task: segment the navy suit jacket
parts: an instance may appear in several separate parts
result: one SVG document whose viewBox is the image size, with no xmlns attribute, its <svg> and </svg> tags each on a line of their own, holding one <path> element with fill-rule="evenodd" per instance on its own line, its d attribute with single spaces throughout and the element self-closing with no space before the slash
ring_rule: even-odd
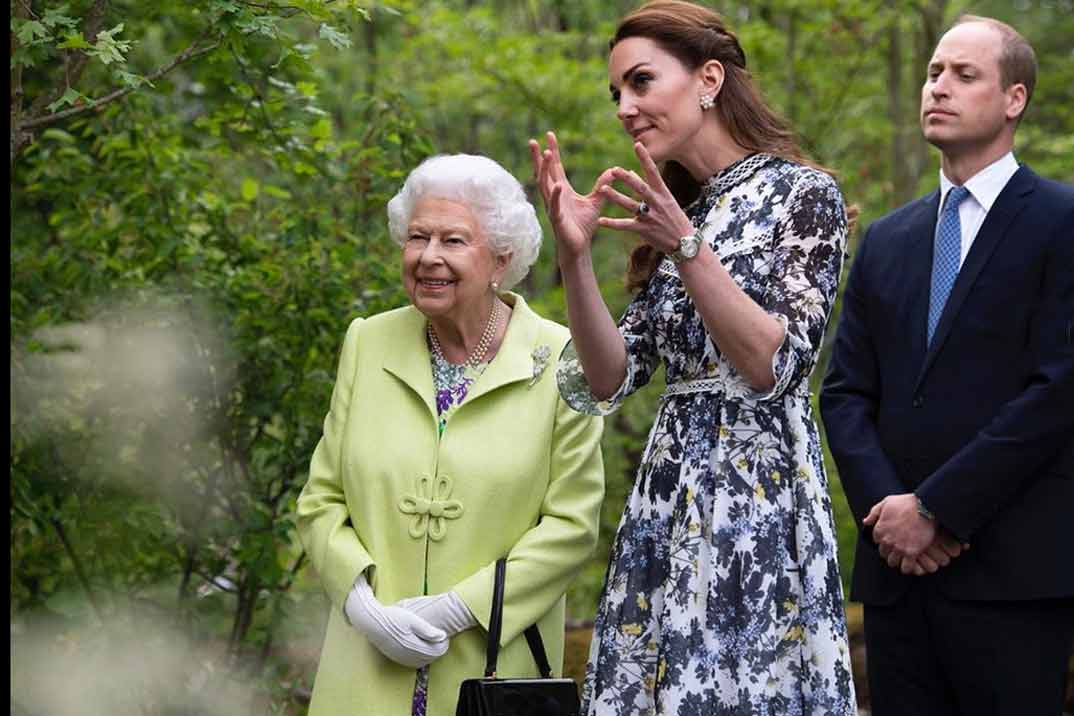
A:
<svg viewBox="0 0 1074 716">
<path fill-rule="evenodd" d="M 1012 177 L 988 213 L 961 268 L 930 345 L 925 341 L 934 234 L 938 213 L 938 190 L 872 223 L 863 238 L 849 274 L 832 358 L 819 401 L 827 437 L 851 509 L 859 525 L 872 506 L 888 495 L 915 491 L 943 527 L 972 546 L 948 566 L 925 577 L 905 576 L 882 560 L 867 528 L 859 532 L 850 598 L 875 605 L 892 604 L 915 579 L 930 579 L 952 599 L 1016 600 L 1074 596 L 1074 187 L 1041 178 L 1023 165 Z"/>
</svg>

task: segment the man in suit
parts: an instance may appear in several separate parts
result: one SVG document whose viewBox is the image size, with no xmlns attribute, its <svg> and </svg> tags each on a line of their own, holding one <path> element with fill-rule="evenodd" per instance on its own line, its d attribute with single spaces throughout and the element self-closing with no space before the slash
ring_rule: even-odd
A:
<svg viewBox="0 0 1074 716">
<path fill-rule="evenodd" d="M 874 715 L 995 714 L 1056 716 L 1061 713 L 1074 628 L 1074 187 L 1045 179 L 1015 161 L 1012 151 L 1016 127 L 1033 91 L 1037 64 L 1031 47 L 1012 27 L 989 18 L 962 16 L 937 44 L 922 91 L 920 122 L 925 136 L 942 154 L 939 189 L 874 222 L 864 236 L 849 274 L 833 356 L 819 402 L 827 435 L 850 506 L 860 525 L 850 597 L 864 603 L 868 676 Z"/>
</svg>

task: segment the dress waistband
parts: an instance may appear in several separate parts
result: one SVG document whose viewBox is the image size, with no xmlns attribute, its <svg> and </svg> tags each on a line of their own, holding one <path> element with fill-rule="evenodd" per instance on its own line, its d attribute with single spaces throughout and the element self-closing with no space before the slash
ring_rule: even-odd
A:
<svg viewBox="0 0 1074 716">
<path fill-rule="evenodd" d="M 765 399 L 758 393 L 741 380 L 733 376 L 718 376 L 718 377 L 684 380 L 668 384 L 661 396 L 661 401 L 677 395 L 703 394 L 716 395 L 731 399 L 754 400 Z M 808 381 L 801 381 L 797 386 L 784 391 L 784 395 L 789 396 L 808 397 Z"/>
<path fill-rule="evenodd" d="M 720 393 L 725 391 L 725 383 L 723 379 L 719 378 L 705 378 L 680 381 L 667 385 L 661 397 L 666 398 L 676 395 L 681 395 L 699 393 Z"/>
</svg>

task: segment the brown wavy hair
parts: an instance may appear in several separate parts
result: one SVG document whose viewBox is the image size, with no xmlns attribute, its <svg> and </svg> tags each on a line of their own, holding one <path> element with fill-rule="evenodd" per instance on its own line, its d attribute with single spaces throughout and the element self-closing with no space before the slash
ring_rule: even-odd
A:
<svg viewBox="0 0 1074 716">
<path fill-rule="evenodd" d="M 721 16 L 713 10 L 681 0 L 653 0 L 633 11 L 621 21 L 609 43 L 609 50 L 628 37 L 642 37 L 650 39 L 690 70 L 696 70 L 710 60 L 718 60 L 724 67 L 724 80 L 714 107 L 717 117 L 737 144 L 750 152 L 763 152 L 818 169 L 834 177 L 835 173 L 805 156 L 789 123 L 769 107 L 747 69 L 745 54 L 736 36 L 729 30 Z M 682 206 L 699 196 L 700 185 L 680 163 L 670 160 L 663 163 L 661 173 L 669 189 Z M 664 255 L 645 243 L 631 252 L 626 281 L 628 289 L 638 288 L 648 281 Z M 857 217 L 857 206 L 846 206 L 850 230 Z"/>
</svg>

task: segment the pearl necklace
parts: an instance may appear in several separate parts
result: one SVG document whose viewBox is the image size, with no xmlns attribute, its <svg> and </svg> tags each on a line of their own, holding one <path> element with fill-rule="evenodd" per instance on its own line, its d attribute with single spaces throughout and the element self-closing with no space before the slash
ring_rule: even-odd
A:
<svg viewBox="0 0 1074 716">
<path fill-rule="evenodd" d="M 477 367 L 483 360 L 498 329 L 502 312 L 501 303 L 498 299 L 494 299 L 494 303 L 484 330 L 477 345 L 467 357 L 463 364 L 472 367 Z M 442 351 L 442 348 L 432 324 L 428 323 L 427 328 L 428 335 L 435 356 L 444 362 L 448 362 Z"/>
</svg>

